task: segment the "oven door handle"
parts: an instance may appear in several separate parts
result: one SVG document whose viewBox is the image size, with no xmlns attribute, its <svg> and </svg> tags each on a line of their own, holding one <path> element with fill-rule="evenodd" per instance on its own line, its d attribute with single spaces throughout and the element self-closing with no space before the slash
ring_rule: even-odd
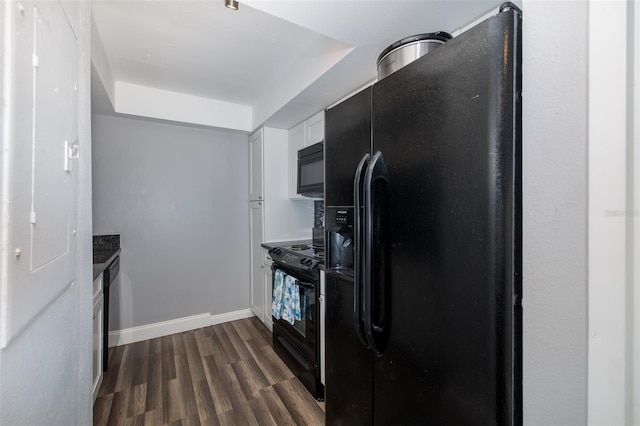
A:
<svg viewBox="0 0 640 426">
<path fill-rule="evenodd" d="M 299 287 L 310 289 L 314 289 L 316 286 L 315 284 L 311 283 L 305 282 L 298 280 L 297 283 Z"/>
<path fill-rule="evenodd" d="M 354 316 L 354 323 L 357 335 L 362 344 L 367 348 L 370 347 L 365 335 L 362 311 L 363 295 L 363 262 L 362 249 L 364 242 L 363 238 L 364 220 L 363 190 L 365 173 L 368 167 L 370 158 L 370 154 L 366 153 L 362 158 L 355 172 L 353 193 L 354 197 L 354 236 L 355 240 L 354 257 L 354 306 L 353 310 Z"/>
<path fill-rule="evenodd" d="M 312 283 L 306 282 L 304 282 L 300 280 L 294 275 L 282 267 L 281 267 L 275 263 L 273 263 L 271 267 L 274 275 L 276 270 L 280 270 L 284 272 L 285 276 L 291 276 L 296 279 L 297 285 L 304 288 L 312 289 L 316 288 L 316 285 Z"/>
</svg>

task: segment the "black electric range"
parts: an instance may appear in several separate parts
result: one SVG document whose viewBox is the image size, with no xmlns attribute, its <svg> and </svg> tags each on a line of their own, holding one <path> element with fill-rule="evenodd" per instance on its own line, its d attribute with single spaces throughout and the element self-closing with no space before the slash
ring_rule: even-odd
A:
<svg viewBox="0 0 640 426">
<path fill-rule="evenodd" d="M 320 347 L 320 335 L 321 329 L 319 308 L 320 304 L 320 267 L 324 262 L 324 253 L 323 249 L 304 244 L 288 245 L 269 249 L 269 254 L 273 260 L 272 271 L 274 286 L 276 285 L 276 272 L 280 270 L 289 276 L 295 278 L 300 297 L 300 319 L 291 323 L 282 318 L 273 317 L 273 348 L 280 357 L 317 400 L 324 400 L 324 387 L 321 382 Z"/>
</svg>

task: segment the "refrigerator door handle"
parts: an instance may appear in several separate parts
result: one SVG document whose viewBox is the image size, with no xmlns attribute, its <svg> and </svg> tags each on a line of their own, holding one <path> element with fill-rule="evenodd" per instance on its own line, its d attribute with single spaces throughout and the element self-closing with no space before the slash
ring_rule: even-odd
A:
<svg viewBox="0 0 640 426">
<path fill-rule="evenodd" d="M 370 159 L 370 154 L 366 153 L 362 158 L 355 172 L 353 192 L 354 198 L 354 236 L 355 240 L 354 259 L 354 323 L 357 335 L 362 344 L 369 349 L 369 343 L 365 337 L 362 313 L 362 302 L 363 296 L 362 292 L 363 284 L 362 264 L 363 230 L 364 207 L 363 202 L 363 189 L 365 173 L 368 167 Z"/>
<path fill-rule="evenodd" d="M 383 197 L 374 194 L 379 192 L 380 185 L 386 184 L 388 177 L 387 169 L 382 153 L 378 151 L 373 157 L 365 174 L 364 191 L 364 206 L 365 210 L 364 219 L 364 300 L 363 312 L 365 335 L 370 347 L 377 355 L 381 355 L 383 348 L 382 343 L 378 337 L 384 338 L 386 331 L 384 327 L 386 312 L 385 300 L 386 288 L 385 278 L 377 275 L 385 275 L 385 263 L 379 254 L 375 260 L 373 252 L 380 253 L 374 246 L 374 239 L 377 244 L 383 244 L 383 236 L 378 225 L 384 214 Z M 373 286 L 374 280 L 383 283 L 382 289 L 378 287 L 375 296 Z M 378 324 L 374 322 L 374 300 L 377 307 L 376 313 Z"/>
</svg>

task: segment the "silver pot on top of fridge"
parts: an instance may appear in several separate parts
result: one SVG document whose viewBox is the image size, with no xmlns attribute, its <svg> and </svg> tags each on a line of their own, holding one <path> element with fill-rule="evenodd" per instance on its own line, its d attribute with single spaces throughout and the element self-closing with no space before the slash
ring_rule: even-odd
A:
<svg viewBox="0 0 640 426">
<path fill-rule="evenodd" d="M 425 55 L 446 42 L 453 38 L 450 34 L 439 30 L 439 32 L 418 34 L 404 38 L 388 46 L 379 56 L 377 61 L 378 77 L 379 81 L 410 63 Z"/>
</svg>

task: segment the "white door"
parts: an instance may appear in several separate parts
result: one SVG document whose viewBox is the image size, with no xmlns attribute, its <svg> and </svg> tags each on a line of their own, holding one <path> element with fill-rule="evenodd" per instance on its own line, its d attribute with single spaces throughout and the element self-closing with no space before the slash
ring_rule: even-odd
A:
<svg viewBox="0 0 640 426">
<path fill-rule="evenodd" d="M 267 327 L 272 331 L 272 324 L 273 324 L 271 311 L 272 307 L 273 281 L 272 275 L 272 271 L 269 265 L 263 264 L 262 267 L 262 271 L 263 281 L 265 289 L 265 318 L 264 322 Z"/>
<path fill-rule="evenodd" d="M 3 87 L 3 99 L 9 104 L 3 116 L 5 146 L 9 146 L 9 170 L 3 171 L 9 190 L 3 194 L 3 209 L 7 211 L 11 232 L 8 240 L 7 275 L 2 282 L 6 303 L 2 312 L 2 342 L 3 346 L 75 279 L 76 244 L 75 239 L 78 185 L 76 160 L 78 153 L 78 115 L 77 78 L 79 49 L 76 37 L 59 2 L 21 3 L 14 19 L 15 50 L 13 56 L 15 68 Z"/>
<path fill-rule="evenodd" d="M 253 313 L 263 322 L 265 321 L 265 293 L 262 269 L 263 264 L 262 259 L 263 250 L 261 246 L 263 235 L 263 202 L 259 201 L 250 203 L 250 239 L 251 275 L 250 298 L 250 307 Z"/>
<path fill-rule="evenodd" d="M 93 310 L 93 349 L 92 354 L 93 388 L 93 401 L 95 402 L 99 389 L 103 379 L 103 351 L 104 299 L 103 294 L 100 294 L 97 300 L 95 300 Z"/>
</svg>

